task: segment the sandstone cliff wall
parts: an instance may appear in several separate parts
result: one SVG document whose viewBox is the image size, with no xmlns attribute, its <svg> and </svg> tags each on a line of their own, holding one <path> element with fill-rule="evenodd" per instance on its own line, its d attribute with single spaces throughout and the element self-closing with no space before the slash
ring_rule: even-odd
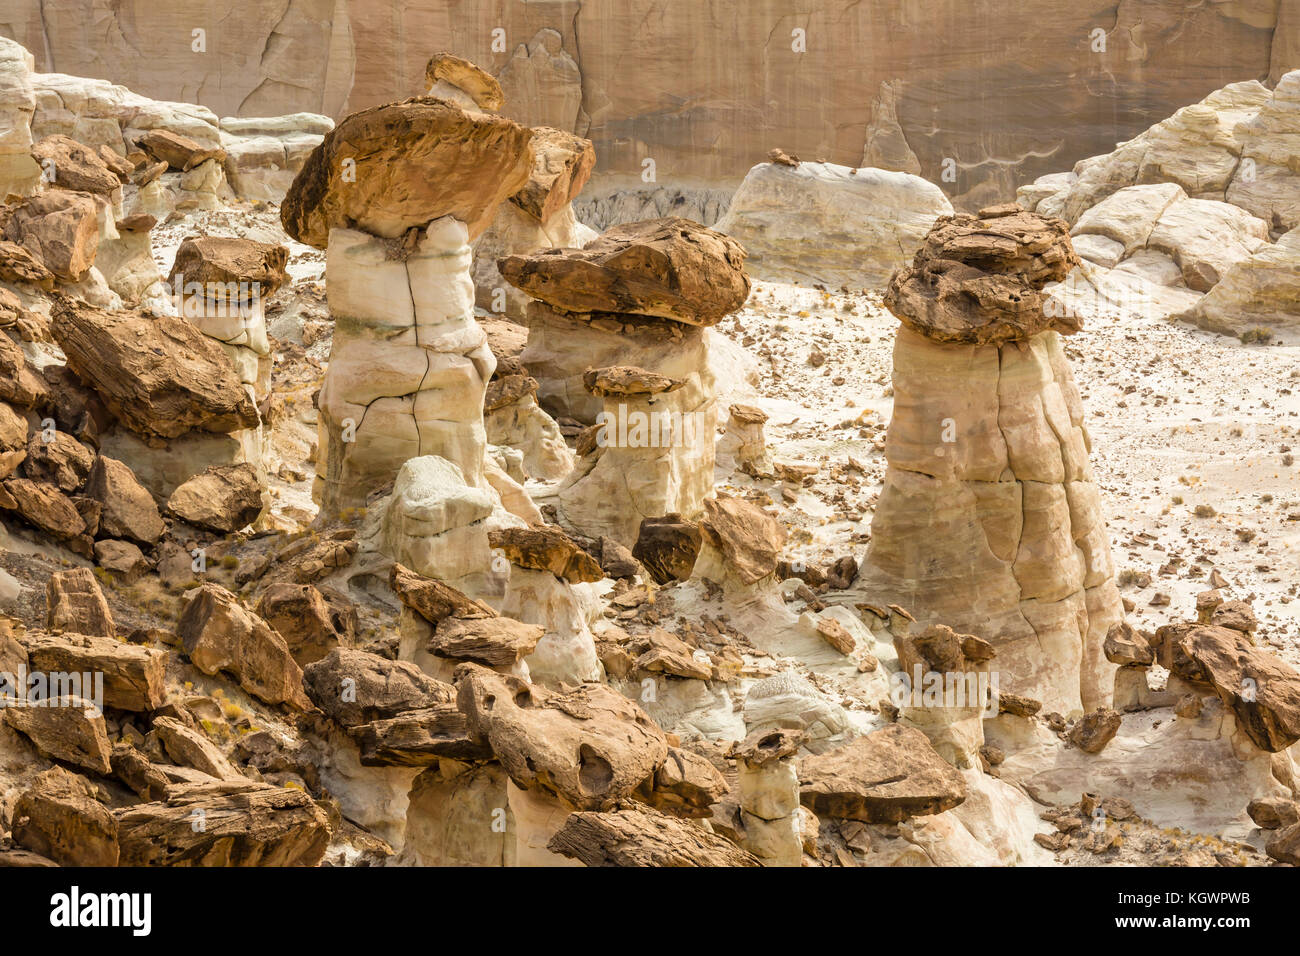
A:
<svg viewBox="0 0 1300 956">
<path fill-rule="evenodd" d="M 654 159 L 657 185 L 670 189 L 736 184 L 776 144 L 807 159 L 859 166 L 865 153 L 900 156 L 962 206 L 1010 196 L 1015 186 L 1113 146 L 1228 82 L 1256 78 L 1271 82 L 1300 64 L 1300 0 L 1235 0 L 1207 3 L 1184 0 L 892 0 L 530 0 L 148 0 L 8 0 L 0 14 L 0 31 L 34 52 L 39 70 L 107 78 L 149 97 L 199 102 L 221 115 L 273 115 L 307 110 L 334 116 L 422 91 L 425 60 L 440 48 L 468 57 L 501 77 L 508 113 L 523 121 L 563 126 L 593 139 L 600 162 L 595 190 L 646 186 L 640 179 L 644 159 Z M 946 159 L 957 181 L 943 181 Z"/>
</svg>

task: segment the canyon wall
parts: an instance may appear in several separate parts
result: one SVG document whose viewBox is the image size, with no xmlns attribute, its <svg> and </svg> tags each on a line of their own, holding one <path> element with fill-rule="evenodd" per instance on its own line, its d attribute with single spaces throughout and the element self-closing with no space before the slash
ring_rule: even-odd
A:
<svg viewBox="0 0 1300 956">
<path fill-rule="evenodd" d="M 142 0 L 9 0 L 0 14 L 0 31 L 34 52 L 38 70 L 109 78 L 149 97 L 198 102 L 223 115 L 273 115 L 305 110 L 334 116 L 422 92 L 426 59 L 444 48 L 482 65 L 501 79 L 512 118 L 568 128 L 594 141 L 599 164 L 591 196 L 619 187 L 646 191 L 733 187 L 774 145 L 807 159 L 854 166 L 887 152 L 937 184 L 961 207 L 1010 196 L 1016 186 L 1114 146 L 1228 82 L 1255 78 L 1271 82 L 1300 64 L 1300 0 L 1074 0 L 878 0 L 530 0 L 182 0 L 164 5 Z M 641 180 L 645 159 L 654 159 L 655 182 Z"/>
</svg>

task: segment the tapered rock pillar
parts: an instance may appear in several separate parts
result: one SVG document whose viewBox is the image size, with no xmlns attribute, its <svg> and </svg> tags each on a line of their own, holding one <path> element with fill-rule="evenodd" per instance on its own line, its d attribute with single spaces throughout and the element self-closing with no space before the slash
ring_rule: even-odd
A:
<svg viewBox="0 0 1300 956">
<path fill-rule="evenodd" d="M 893 352 L 895 406 L 886 444 L 888 468 L 859 585 L 875 599 L 907 607 L 921 627 L 942 623 L 993 643 L 1000 689 L 1042 700 L 1044 710 L 1068 714 L 1110 705 L 1114 669 L 1102 653 L 1106 632 L 1123 617 L 1099 496 L 1088 459 L 1089 445 L 1082 405 L 1059 336 L 1079 330 L 1078 320 L 1060 314 L 1040 291 L 1047 282 L 1063 279 L 1077 262 L 1063 222 L 1030 214 L 1013 205 L 938 220 L 912 265 L 894 276 L 885 303 L 902 322 Z"/>
<path fill-rule="evenodd" d="M 392 481 L 401 465 L 411 458 L 434 454 L 457 465 L 469 485 L 483 488 L 483 456 L 486 444 L 482 413 L 485 389 L 496 362 L 473 315 L 474 288 L 470 275 L 471 254 L 465 223 L 445 216 L 422 230 L 410 254 L 392 248 L 398 244 L 351 229 L 331 230 L 327 261 L 327 295 L 335 326 L 330 360 L 319 402 L 317 475 L 319 503 L 329 513 L 364 504 L 366 496 Z"/>
<path fill-rule="evenodd" d="M 468 486 L 485 488 L 483 398 L 496 363 L 474 318 L 470 242 L 488 226 L 498 204 L 526 184 L 532 164 L 531 131 L 509 120 L 435 97 L 419 97 L 354 113 L 342 121 L 311 154 L 286 195 L 280 218 L 290 236 L 327 251 L 327 294 L 335 325 L 330 361 L 321 394 L 315 494 L 326 516 L 365 504 L 367 497 L 393 481 L 404 462 L 420 456 L 438 456 L 458 467 Z"/>
</svg>

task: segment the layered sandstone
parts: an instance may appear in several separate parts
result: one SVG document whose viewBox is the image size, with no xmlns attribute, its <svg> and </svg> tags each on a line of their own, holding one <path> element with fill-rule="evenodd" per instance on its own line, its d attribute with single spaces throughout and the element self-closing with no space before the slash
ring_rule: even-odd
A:
<svg viewBox="0 0 1300 956">
<path fill-rule="evenodd" d="M 1108 704 L 1111 668 L 1101 653 L 1105 633 L 1122 615 L 1098 491 L 1088 462 L 1089 442 L 1080 399 L 1060 339 L 1078 328 L 1078 318 L 1057 315 L 1040 290 L 1046 282 L 1061 279 L 1077 263 L 1063 222 L 1029 214 L 1013 206 L 939 220 L 911 267 L 894 276 L 885 302 L 902 323 L 894 348 L 895 407 L 886 444 L 887 472 L 859 585 L 875 596 L 908 607 L 920 625 L 943 624 L 989 641 L 996 650 L 1001 690 L 1028 695 L 1063 714 Z"/>
</svg>

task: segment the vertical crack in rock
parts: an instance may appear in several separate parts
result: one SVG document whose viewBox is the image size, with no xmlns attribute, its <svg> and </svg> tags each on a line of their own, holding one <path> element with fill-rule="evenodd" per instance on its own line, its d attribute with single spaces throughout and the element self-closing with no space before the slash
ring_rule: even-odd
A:
<svg viewBox="0 0 1300 956">
<path fill-rule="evenodd" d="M 894 275 L 884 302 L 903 324 L 895 340 L 895 409 L 886 444 L 888 469 L 859 586 L 876 600 L 903 603 L 921 625 L 942 624 L 972 632 L 996 646 L 1005 690 L 1030 696 L 1065 715 L 1108 703 L 1108 665 L 1093 646 L 1122 615 L 1117 591 L 1096 591 L 1111 579 L 1105 537 L 1094 532 L 1096 506 L 1083 489 L 1093 489 L 1081 427 L 1077 435 L 1065 393 L 1069 374 L 1057 337 L 1079 330 L 1078 319 L 1045 311 L 1044 285 L 1063 279 L 1077 263 L 1064 222 L 1031 214 L 1012 204 L 983 210 L 980 214 L 940 217 L 911 264 Z M 970 407 L 970 416 L 952 420 L 951 408 Z M 957 434 L 936 442 L 949 419 Z M 921 548 L 908 547 L 912 536 L 925 542 Z"/>
</svg>

